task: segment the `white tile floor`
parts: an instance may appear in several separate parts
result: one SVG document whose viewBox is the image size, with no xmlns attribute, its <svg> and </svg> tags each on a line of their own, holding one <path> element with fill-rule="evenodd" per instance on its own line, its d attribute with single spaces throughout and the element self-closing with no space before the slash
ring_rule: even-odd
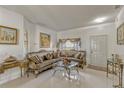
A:
<svg viewBox="0 0 124 93">
<path fill-rule="evenodd" d="M 81 70 L 80 68 L 79 73 L 79 80 L 75 80 L 75 79 L 68 80 L 67 78 L 63 77 L 61 73 L 59 72 L 58 72 L 53 76 L 52 74 L 53 70 L 49 70 L 42 73 L 36 78 L 35 78 L 32 76 L 28 78 L 26 77 L 19 78 L 2 85 L 0 85 L 0 87 L 12 87 L 29 88 L 111 88 L 113 84 L 112 77 L 107 78 L 106 76 L 106 72 L 100 71 L 95 70 L 86 68 L 87 69 Z"/>
</svg>

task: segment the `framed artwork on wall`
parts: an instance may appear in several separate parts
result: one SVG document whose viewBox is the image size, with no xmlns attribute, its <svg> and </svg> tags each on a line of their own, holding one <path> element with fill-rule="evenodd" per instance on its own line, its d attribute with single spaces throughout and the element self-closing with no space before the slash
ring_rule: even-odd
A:
<svg viewBox="0 0 124 93">
<path fill-rule="evenodd" d="M 117 30 L 117 44 L 120 45 L 124 45 L 124 23 L 118 27 Z"/>
<path fill-rule="evenodd" d="M 4 26 L 0 26 L 0 44 L 17 44 L 17 37 L 18 39 L 17 34 L 17 29 L 15 28 L 8 27 Z"/>
<path fill-rule="evenodd" d="M 50 35 L 49 35 L 45 33 L 40 33 L 40 48 L 50 48 L 50 43 L 51 39 Z"/>
</svg>

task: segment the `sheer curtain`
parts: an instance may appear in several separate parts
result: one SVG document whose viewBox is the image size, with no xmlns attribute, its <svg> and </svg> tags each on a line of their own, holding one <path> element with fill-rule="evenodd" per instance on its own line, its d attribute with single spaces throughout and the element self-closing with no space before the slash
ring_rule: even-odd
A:
<svg viewBox="0 0 124 93">
<path fill-rule="evenodd" d="M 59 42 L 59 49 L 64 50 L 80 50 L 81 46 L 81 43 L 80 38 L 74 38 L 72 39 L 60 39 Z"/>
</svg>

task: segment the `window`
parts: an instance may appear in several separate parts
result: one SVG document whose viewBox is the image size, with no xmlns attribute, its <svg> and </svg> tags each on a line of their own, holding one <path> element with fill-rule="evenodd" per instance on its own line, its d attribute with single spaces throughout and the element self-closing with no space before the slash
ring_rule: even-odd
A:
<svg viewBox="0 0 124 93">
<path fill-rule="evenodd" d="M 64 39 L 60 40 L 59 45 L 60 43 L 59 47 L 60 46 L 59 48 L 62 50 L 80 50 L 81 45 L 80 47 L 81 44 L 80 43 L 80 39 L 79 38 L 77 39 Z"/>
<path fill-rule="evenodd" d="M 74 48 L 74 43 L 69 40 L 67 40 L 65 44 L 66 51 L 67 50 L 75 49 Z"/>
</svg>

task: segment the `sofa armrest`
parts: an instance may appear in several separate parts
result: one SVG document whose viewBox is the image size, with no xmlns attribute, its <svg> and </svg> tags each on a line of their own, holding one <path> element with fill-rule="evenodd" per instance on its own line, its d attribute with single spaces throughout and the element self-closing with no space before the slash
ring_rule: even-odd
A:
<svg viewBox="0 0 124 93">
<path fill-rule="evenodd" d="M 30 61 L 29 64 L 29 68 L 33 69 L 37 69 L 37 64 L 34 63 L 36 62 Z"/>
</svg>

